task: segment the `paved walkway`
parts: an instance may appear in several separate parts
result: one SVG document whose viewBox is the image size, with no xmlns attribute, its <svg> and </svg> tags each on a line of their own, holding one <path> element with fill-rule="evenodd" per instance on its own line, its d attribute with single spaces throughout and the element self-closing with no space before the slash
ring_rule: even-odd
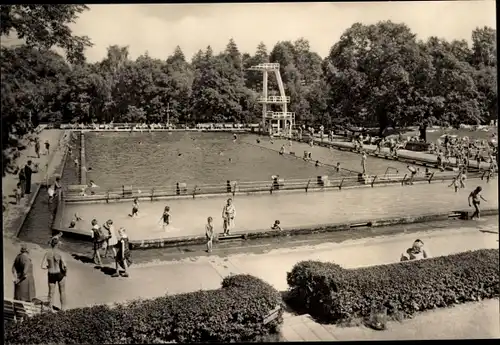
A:
<svg viewBox="0 0 500 345">
<path fill-rule="evenodd" d="M 52 176 L 61 162 L 64 152 L 58 145 L 59 142 L 64 132 L 59 130 L 44 130 L 38 135 L 42 147 L 40 159 L 36 158 L 34 146 L 30 146 L 25 150 L 21 152 L 21 155 L 15 163 L 20 167 L 24 167 L 27 161 L 31 159 L 33 163 L 39 163 L 40 171 L 32 175 L 32 191 L 34 192 L 35 185 L 45 181 L 47 176 L 52 177 Z M 4 235 L 12 235 L 17 228 L 17 224 L 23 215 L 29 212 L 29 205 L 31 200 L 35 195 L 35 193 L 31 193 L 32 198 L 26 197 L 22 200 L 20 205 L 13 204 L 15 198 L 9 197 L 9 203 L 8 208 L 3 215 L 3 223 Z M 10 196 L 18 183 L 18 175 L 8 174 L 2 178 L 2 187 L 4 195 Z M 49 141 L 51 149 L 50 155 L 46 154 L 44 143 L 47 139 Z"/>
<path fill-rule="evenodd" d="M 489 201 L 483 204 L 483 208 L 498 208 L 498 188 L 496 178 L 488 184 L 484 181 L 470 180 L 466 189 L 455 193 L 453 189 L 448 187 L 449 181 L 444 183 L 437 181 L 430 184 L 418 184 L 411 186 L 391 186 L 372 188 L 361 188 L 338 191 L 264 195 L 236 196 L 234 202 L 236 209 L 235 231 L 255 232 L 269 229 L 277 218 L 285 229 L 324 224 L 371 221 L 377 219 L 443 213 L 469 209 L 467 198 L 470 191 L 478 185 L 483 187 L 483 196 Z M 132 240 L 155 239 L 203 235 L 207 217 L 212 216 L 214 220 L 214 225 L 217 232 L 222 232 L 222 222 L 221 213 L 227 197 L 184 199 L 151 202 L 143 201 L 140 205 L 140 217 L 132 218 L 127 215 L 131 212 L 132 203 L 88 204 L 66 204 L 62 224 L 63 228 L 67 228 L 76 212 L 85 220 L 76 225 L 75 232 L 90 234 L 90 221 L 95 217 L 101 224 L 111 217 L 116 227 L 125 226 Z M 171 207 L 172 227 L 165 232 L 160 225 L 160 217 L 166 204 Z"/>
<path fill-rule="evenodd" d="M 449 308 L 425 312 L 412 319 L 401 322 L 388 322 L 387 331 L 377 331 L 364 327 L 348 327 L 342 328 L 331 325 L 322 325 L 313 321 L 309 315 L 293 316 L 285 319 L 282 335 L 285 341 L 362 341 L 391 340 L 437 340 L 482 339 L 492 339 L 500 337 L 500 325 L 498 318 L 500 312 L 498 298 L 475 303 L 470 303 Z"/>
<path fill-rule="evenodd" d="M 72 308 L 90 305 L 141 298 L 150 298 L 169 294 L 219 288 L 222 278 L 230 274 L 246 273 L 255 275 L 267 281 L 281 291 L 287 289 L 286 274 L 298 261 L 311 259 L 336 262 L 347 268 L 390 263 L 398 260 L 401 252 L 417 238 L 421 238 L 432 255 L 436 256 L 484 248 L 498 248 L 498 234 L 477 231 L 477 229 L 498 231 L 498 224 L 489 224 L 485 219 L 484 227 L 481 222 L 471 222 L 469 227 L 453 230 L 424 232 L 335 243 L 326 243 L 319 245 L 273 250 L 265 254 L 242 254 L 223 258 L 213 255 L 167 262 L 157 262 L 134 265 L 130 268 L 130 278 L 113 278 L 97 269 L 91 264 L 85 264 L 68 257 L 68 306 Z M 283 331 L 284 337 L 289 340 L 301 339 L 312 340 L 319 336 L 321 340 L 350 340 L 367 338 L 368 331 L 362 328 L 345 329 L 318 325 L 327 331 L 320 334 L 311 329 L 310 321 L 305 320 L 301 321 L 287 313 Z M 388 331 L 380 333 L 379 337 L 415 339 L 436 337 L 435 318 L 424 312 L 414 320 L 405 321 L 405 327 L 390 326 Z M 498 315 L 498 308 L 494 310 L 487 306 L 487 315 L 480 316 L 474 311 L 475 305 L 466 306 L 469 313 L 482 328 L 473 329 L 469 324 L 470 334 L 458 333 L 462 336 L 483 338 L 498 336 L 498 332 L 491 324 Z M 47 294 L 46 275 L 38 268 L 44 253 L 35 246 L 30 248 L 35 270 L 35 279 L 39 297 Z M 12 262 L 18 250 L 18 246 L 9 245 L 5 249 L 4 271 L 9 273 Z M 13 295 L 13 287 L 10 275 L 6 274 L 4 278 L 4 289 L 6 297 Z M 450 318 L 461 324 L 456 318 L 453 312 Z M 419 333 L 412 333 L 408 329 L 417 329 Z M 451 336 L 443 330 L 444 337 Z M 462 322 L 471 323 L 470 318 Z M 113 270 L 107 270 L 108 275 Z"/>
</svg>

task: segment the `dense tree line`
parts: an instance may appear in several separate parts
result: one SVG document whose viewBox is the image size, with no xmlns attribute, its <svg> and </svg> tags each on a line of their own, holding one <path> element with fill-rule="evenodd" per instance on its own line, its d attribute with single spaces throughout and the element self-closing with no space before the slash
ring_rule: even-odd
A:
<svg viewBox="0 0 500 345">
<path fill-rule="evenodd" d="M 91 63 L 84 60 L 84 49 L 92 44 L 88 38 L 73 36 L 68 26 L 86 7 L 82 5 L 1 5 L 1 35 L 14 33 L 27 42 L 23 46 L 1 47 L 2 148 L 13 144 L 9 140 L 15 140 L 11 134 L 21 135 L 40 122 L 166 122 L 167 112 L 172 123 L 221 122 L 259 122 L 261 108 L 255 101 L 262 89 L 262 73 L 247 70 L 250 66 L 265 62 L 280 62 L 280 70 L 286 92 L 291 98 L 290 111 L 296 112 L 297 122 L 308 124 L 346 122 L 356 125 L 384 127 L 414 125 L 480 123 L 497 118 L 496 55 L 496 30 L 486 27 L 472 31 L 472 47 L 465 41 L 446 41 L 433 36 L 425 41 L 418 40 L 407 26 L 386 21 L 371 25 L 356 23 L 345 31 L 338 42 L 334 43 L 328 56 L 323 59 L 310 49 L 307 39 L 277 42 L 269 52 L 262 42 L 253 54 L 240 52 L 236 42 L 231 38 L 224 51 L 217 53 L 209 46 L 197 52 L 189 62 L 179 46 L 172 54 L 161 59 L 150 57 L 147 52 L 135 60 L 129 59 L 128 47 L 110 46 L 106 56 L 101 62 Z M 50 50 L 54 45 L 63 48 L 66 53 L 64 57 Z M 271 76 L 269 86 L 277 94 L 277 83 Z"/>
</svg>

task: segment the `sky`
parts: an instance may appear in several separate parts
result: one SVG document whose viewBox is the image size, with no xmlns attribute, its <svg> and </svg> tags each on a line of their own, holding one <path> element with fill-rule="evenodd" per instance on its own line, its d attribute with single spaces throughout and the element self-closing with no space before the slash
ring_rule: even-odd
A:
<svg viewBox="0 0 500 345">
<path fill-rule="evenodd" d="M 165 59 L 172 53 L 178 44 L 189 60 L 199 49 L 205 49 L 209 44 L 217 52 L 223 50 L 230 38 L 234 39 L 241 52 L 254 53 L 259 42 L 264 42 L 270 51 L 276 42 L 287 40 L 293 41 L 301 37 L 309 40 L 311 49 L 325 57 L 344 31 L 354 23 L 371 24 L 384 20 L 406 23 L 420 40 L 432 36 L 437 36 L 448 40 L 457 39 L 465 39 L 470 42 L 472 30 L 477 27 L 489 26 L 496 29 L 495 0 L 472 1 L 346 2 L 317 3 L 311 2 L 299 3 L 197 4 L 127 4 L 89 5 L 90 10 L 83 13 L 72 27 L 75 34 L 89 36 L 95 45 L 86 51 L 87 58 L 91 63 L 105 57 L 107 47 L 114 44 L 129 47 L 130 57 L 134 59 L 147 52 L 151 57 Z"/>
</svg>

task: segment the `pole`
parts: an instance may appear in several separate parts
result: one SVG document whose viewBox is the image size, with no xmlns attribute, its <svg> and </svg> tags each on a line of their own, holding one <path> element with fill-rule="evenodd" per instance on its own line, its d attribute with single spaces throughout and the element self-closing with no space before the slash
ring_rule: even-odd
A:
<svg viewBox="0 0 500 345">
<path fill-rule="evenodd" d="M 170 114 L 169 102 L 167 105 L 167 128 L 169 128 L 169 112 Z"/>
</svg>

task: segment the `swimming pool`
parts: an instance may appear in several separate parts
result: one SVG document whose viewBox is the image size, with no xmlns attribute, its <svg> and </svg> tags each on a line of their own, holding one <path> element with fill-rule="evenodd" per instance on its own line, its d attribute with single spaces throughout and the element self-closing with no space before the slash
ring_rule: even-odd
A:
<svg viewBox="0 0 500 345">
<path fill-rule="evenodd" d="M 230 133 L 169 132 L 113 133 L 92 132 L 85 134 L 87 168 L 91 168 L 87 175 L 87 181 L 92 180 L 102 188 L 119 187 L 123 185 L 144 186 L 174 186 L 178 181 L 189 185 L 214 184 L 225 184 L 227 180 L 236 181 L 269 181 L 272 175 L 278 175 L 286 180 L 314 178 L 320 175 L 339 175 L 330 167 L 316 167 L 312 164 L 288 155 L 280 156 L 277 152 L 249 144 L 255 142 L 256 136 L 248 134 L 241 134 L 235 143 Z"/>
</svg>

